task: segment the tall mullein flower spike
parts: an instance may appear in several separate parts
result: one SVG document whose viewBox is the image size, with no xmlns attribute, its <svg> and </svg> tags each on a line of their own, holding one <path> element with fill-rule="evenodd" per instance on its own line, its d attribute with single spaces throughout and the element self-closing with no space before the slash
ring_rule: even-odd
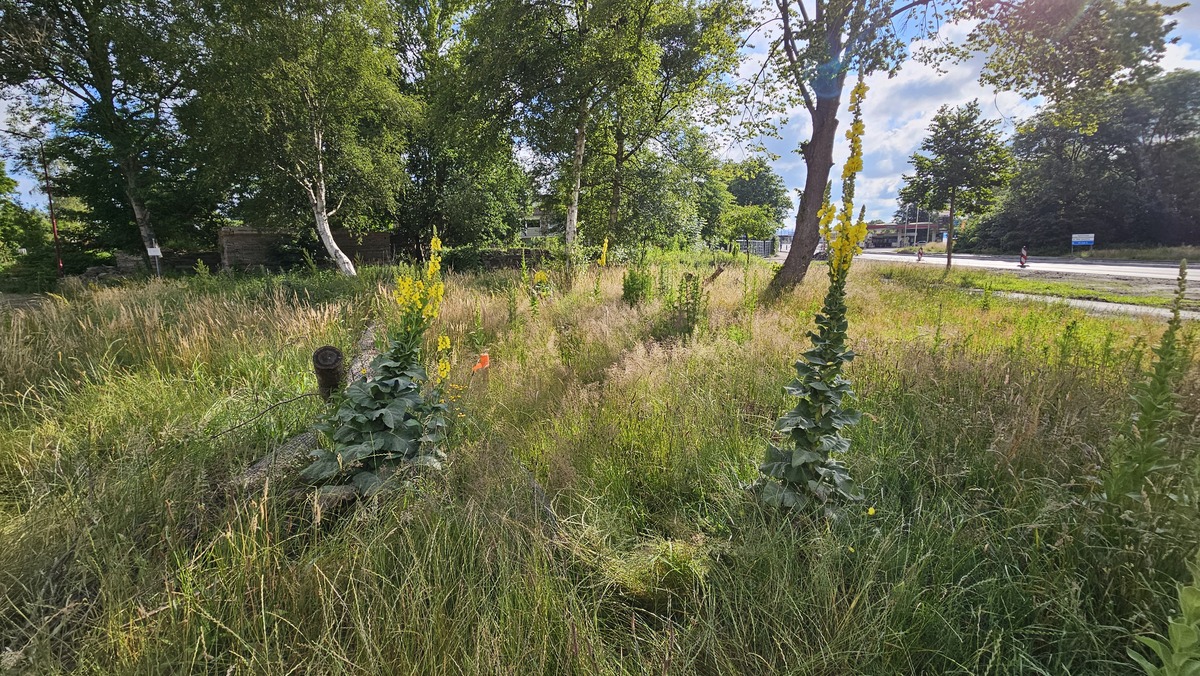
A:
<svg viewBox="0 0 1200 676">
<path fill-rule="evenodd" d="M 832 205 L 827 203 L 821 212 L 822 232 L 829 244 L 829 272 L 832 278 L 846 273 L 854 256 L 861 251 L 859 245 L 866 237 L 865 212 L 861 213 L 857 221 L 854 220 L 854 199 L 857 174 L 863 169 L 863 146 L 862 139 L 865 129 L 862 119 L 862 103 L 868 89 L 861 76 L 851 92 L 849 109 L 852 116 L 852 122 L 846 133 L 850 146 L 850 155 L 843 167 L 842 174 L 842 205 L 835 218 Z"/>
<path fill-rule="evenodd" d="M 851 151 L 842 172 L 842 198 L 840 208 L 835 207 L 827 192 L 819 217 L 821 235 L 828 242 L 830 283 L 820 313 L 816 315 L 816 330 L 808 332 L 813 344 L 795 363 L 797 378 L 786 387 L 787 393 L 798 398 L 795 408 L 778 419 L 776 430 L 782 437 L 780 445 L 771 444 L 759 469 L 765 478 L 759 484 L 762 498 L 766 503 L 786 508 L 823 509 L 830 514 L 837 503 L 862 500 L 862 496 L 845 465 L 834 457 L 850 449 L 850 440 L 843 435 L 843 429 L 857 423 L 862 415 L 853 409 L 854 393 L 841 369 L 856 356 L 847 345 L 845 290 L 848 269 L 866 233 L 865 210 L 860 210 L 856 222 L 854 211 L 855 178 L 863 165 L 863 144 L 862 102 L 867 89 L 861 78 L 851 93 L 850 106 L 853 120 L 847 133 Z"/>
</svg>

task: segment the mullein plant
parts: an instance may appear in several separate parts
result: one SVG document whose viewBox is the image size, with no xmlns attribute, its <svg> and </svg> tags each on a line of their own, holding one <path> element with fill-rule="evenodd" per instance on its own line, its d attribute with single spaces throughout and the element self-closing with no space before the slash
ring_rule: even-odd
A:
<svg viewBox="0 0 1200 676">
<path fill-rule="evenodd" d="M 435 372 L 432 378 L 427 374 L 421 352 L 425 334 L 438 316 L 445 289 L 441 274 L 442 243 L 435 233 L 431 239 L 429 259 L 423 273 L 406 273 L 398 276 L 393 297 L 399 312 L 397 327 L 389 333 L 389 347 L 372 362 L 373 376 L 355 382 L 347 387 L 335 412 L 316 428 L 332 439 L 332 448 L 315 450 L 313 463 L 301 473 L 309 481 L 325 481 L 339 477 L 345 477 L 364 494 L 370 494 L 379 489 L 388 475 L 404 464 L 439 468 L 445 456 L 442 447 L 445 437 L 447 407 L 443 400 L 441 388 L 450 371 L 451 342 L 448 336 L 439 336 L 436 343 Z"/>
<path fill-rule="evenodd" d="M 609 243 L 607 236 L 604 240 L 599 258 L 598 258 L 593 292 L 594 298 L 599 299 L 601 294 L 601 277 L 603 268 L 606 267 L 607 256 Z"/>
<path fill-rule="evenodd" d="M 815 511 L 821 509 L 834 516 L 836 504 L 861 500 L 862 496 L 844 465 L 833 457 L 848 450 L 851 442 L 842 436 L 842 430 L 859 422 L 861 414 L 850 407 L 853 394 L 850 382 L 842 376 L 842 368 L 856 356 L 846 345 L 848 324 L 846 319 L 845 288 L 849 268 L 866 235 L 865 210 L 854 219 L 855 178 L 863 166 L 862 136 L 864 132 L 862 104 L 867 88 L 861 78 L 851 92 L 850 109 L 853 120 L 846 134 L 851 151 L 842 171 L 842 202 L 838 210 L 827 200 L 819 213 L 821 234 L 829 246 L 828 269 L 829 285 L 821 311 L 816 317 L 817 330 L 808 332 L 813 347 L 794 363 L 797 376 L 784 390 L 798 399 L 796 406 L 777 420 L 776 430 L 783 436 L 781 444 L 769 444 L 766 459 L 759 468 L 764 477 L 758 482 L 759 494 L 765 503 L 774 506 Z"/>
</svg>

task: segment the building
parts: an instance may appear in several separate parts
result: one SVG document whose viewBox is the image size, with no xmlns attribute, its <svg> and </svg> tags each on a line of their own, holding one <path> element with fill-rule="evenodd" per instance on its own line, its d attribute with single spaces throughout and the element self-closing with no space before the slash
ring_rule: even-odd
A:
<svg viewBox="0 0 1200 676">
<path fill-rule="evenodd" d="M 561 218 L 554 211 L 543 208 L 548 200 L 544 199 L 534 203 L 530 211 L 522 220 L 522 229 L 520 235 L 521 239 L 531 239 L 549 236 L 562 232 L 564 225 Z"/>
<path fill-rule="evenodd" d="M 864 248 L 894 248 L 906 246 L 912 246 L 933 241 L 940 241 L 943 228 L 937 224 L 929 222 L 918 222 L 914 223 L 903 223 L 867 224 L 868 233 L 864 244 Z"/>
</svg>

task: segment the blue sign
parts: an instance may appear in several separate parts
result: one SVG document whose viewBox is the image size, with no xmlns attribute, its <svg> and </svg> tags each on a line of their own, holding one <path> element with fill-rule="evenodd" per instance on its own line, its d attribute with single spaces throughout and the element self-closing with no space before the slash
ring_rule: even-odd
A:
<svg viewBox="0 0 1200 676">
<path fill-rule="evenodd" d="M 1072 234 L 1071 246 L 1094 246 L 1095 234 Z"/>
</svg>

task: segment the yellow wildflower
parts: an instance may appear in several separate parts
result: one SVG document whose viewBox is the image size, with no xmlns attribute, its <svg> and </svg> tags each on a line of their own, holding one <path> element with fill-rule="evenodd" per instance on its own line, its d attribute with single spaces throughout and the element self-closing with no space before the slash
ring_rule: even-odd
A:
<svg viewBox="0 0 1200 676">
<path fill-rule="evenodd" d="M 866 237 L 865 210 L 861 211 L 858 220 L 854 220 L 854 209 L 855 177 L 863 168 L 863 152 L 862 139 L 865 129 L 862 119 L 862 102 L 868 89 L 861 77 L 851 92 L 850 109 L 853 120 L 845 135 L 850 143 L 850 155 L 843 167 L 842 175 L 843 189 L 841 209 L 834 216 L 835 208 L 827 202 L 819 213 L 821 232 L 828 242 L 829 251 L 828 256 L 831 275 L 843 275 L 848 269 L 854 256 L 862 251 L 859 245 Z"/>
<path fill-rule="evenodd" d="M 446 352 L 450 351 L 451 347 L 451 342 L 449 337 L 445 335 L 438 336 L 437 350 L 440 352 Z"/>
<path fill-rule="evenodd" d="M 608 252 L 609 239 L 606 237 L 604 240 L 600 257 L 598 263 L 601 268 L 606 266 L 607 251 Z"/>
<path fill-rule="evenodd" d="M 449 360 L 444 357 L 437 362 L 437 374 L 439 382 L 449 376 L 451 369 L 451 364 Z"/>
<path fill-rule="evenodd" d="M 867 515 L 869 516 L 873 516 L 876 514 L 876 510 L 873 506 L 868 508 Z"/>
<path fill-rule="evenodd" d="M 426 297 L 425 304 L 421 311 L 421 315 L 423 319 L 431 321 L 438 316 L 440 305 L 444 295 L 444 286 L 442 282 L 438 281 L 430 285 Z"/>
<path fill-rule="evenodd" d="M 535 274 L 533 278 L 533 284 L 536 285 L 547 284 L 549 281 L 548 276 L 546 272 L 542 270 L 538 270 Z"/>
</svg>

